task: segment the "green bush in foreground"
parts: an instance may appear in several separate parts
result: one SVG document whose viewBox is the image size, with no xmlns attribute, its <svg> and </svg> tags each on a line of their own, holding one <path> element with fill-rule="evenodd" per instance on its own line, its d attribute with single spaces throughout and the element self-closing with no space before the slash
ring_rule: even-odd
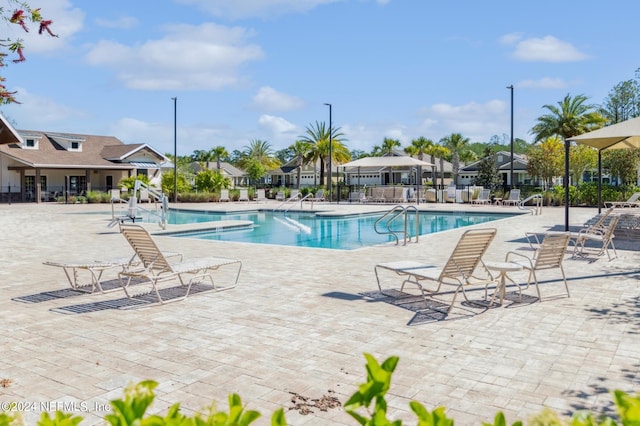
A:
<svg viewBox="0 0 640 426">
<path fill-rule="evenodd" d="M 148 380 L 126 387 L 123 398 L 111 401 L 112 412 L 105 416 L 105 423 L 114 426 L 248 426 L 261 416 L 259 412 L 245 409 L 239 395 L 233 394 L 228 396 L 229 407 L 228 411 L 218 411 L 215 402 L 191 417 L 180 413 L 180 403 L 173 404 L 165 415 L 146 415 L 147 410 L 155 398 L 153 390 L 157 386 L 156 382 Z M 371 355 L 365 353 L 367 377 L 367 381 L 359 386 L 357 390 L 344 405 L 345 411 L 354 418 L 358 424 L 369 426 L 402 426 L 402 420 L 392 420 L 387 418 L 387 404 L 385 396 L 390 388 L 392 375 L 399 361 L 399 357 L 391 356 L 381 364 Z M 528 424 L 534 426 L 595 426 L 640 425 L 640 395 L 631 396 L 621 391 L 613 391 L 613 397 L 621 423 L 610 417 L 584 412 L 575 413 L 570 419 L 563 418 L 552 409 L 546 408 L 531 418 Z M 447 417 L 445 413 L 445 407 L 438 407 L 430 411 L 418 402 L 412 401 L 408 404 L 416 417 L 418 426 L 454 426 L 454 419 Z M 80 416 L 56 411 L 53 415 L 44 412 L 37 424 L 41 426 L 76 426 L 84 419 Z M 20 414 L 10 410 L 0 413 L 0 426 L 22 426 L 24 422 Z M 287 426 L 283 407 L 272 413 L 271 426 Z M 507 422 L 503 412 L 498 412 L 491 423 L 482 422 L 482 426 L 506 426 Z M 523 426 L 523 421 L 515 421 L 511 426 Z"/>
</svg>

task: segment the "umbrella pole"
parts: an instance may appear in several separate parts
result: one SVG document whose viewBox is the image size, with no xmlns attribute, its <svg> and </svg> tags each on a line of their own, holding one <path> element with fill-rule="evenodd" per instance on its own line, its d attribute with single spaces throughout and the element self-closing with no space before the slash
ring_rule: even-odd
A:
<svg viewBox="0 0 640 426">
<path fill-rule="evenodd" d="M 569 231 L 569 164 L 570 144 L 570 140 L 565 140 L 565 166 L 564 187 L 565 195 L 564 199 L 565 203 L 565 231 Z"/>
<path fill-rule="evenodd" d="M 598 213 L 601 213 L 602 201 L 601 191 L 602 189 L 602 155 L 601 150 L 598 150 L 598 182 L 597 197 Z"/>
</svg>

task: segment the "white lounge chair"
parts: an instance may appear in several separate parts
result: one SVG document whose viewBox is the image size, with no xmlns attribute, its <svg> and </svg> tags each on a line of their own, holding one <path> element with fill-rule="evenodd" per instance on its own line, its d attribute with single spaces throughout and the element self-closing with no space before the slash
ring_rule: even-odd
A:
<svg viewBox="0 0 640 426">
<path fill-rule="evenodd" d="M 284 191 L 278 191 L 275 198 L 276 201 L 284 201 L 285 199 L 285 195 Z"/>
<path fill-rule="evenodd" d="M 452 285 L 456 287 L 452 300 L 446 313 L 450 312 L 454 305 L 457 295 L 461 291 L 465 299 L 469 301 L 464 289 L 475 284 L 485 286 L 485 299 L 488 285 L 497 282 L 484 264 L 482 259 L 498 230 L 493 229 L 480 229 L 467 231 L 463 234 L 443 268 L 437 268 L 422 262 L 407 260 L 377 264 L 374 269 L 379 289 L 381 293 L 385 294 L 381 284 L 379 270 L 387 270 L 392 271 L 404 278 L 400 291 L 402 291 L 407 283 L 415 285 L 419 288 L 426 305 L 427 301 L 425 291 L 434 294 L 439 292 L 442 285 Z M 421 281 L 429 281 L 435 284 L 435 288 L 427 289 L 422 285 Z M 484 276 L 480 277 L 476 275 L 476 269 L 482 269 Z M 491 299 L 490 306 L 493 302 L 496 292 Z"/>
<path fill-rule="evenodd" d="M 637 192 L 632 195 L 625 201 L 608 201 L 604 203 L 605 207 L 616 207 L 620 208 L 629 207 L 640 207 L 640 192 Z"/>
<path fill-rule="evenodd" d="M 491 204 L 490 193 L 490 189 L 482 189 L 478 197 L 478 198 L 472 200 L 471 203 L 474 204 Z"/>
<path fill-rule="evenodd" d="M 259 202 L 265 202 L 266 200 L 265 190 L 263 189 L 256 189 L 255 197 L 254 201 Z"/>
<path fill-rule="evenodd" d="M 208 280 L 216 291 L 226 290 L 236 286 L 242 267 L 241 260 L 218 257 L 210 257 L 195 259 L 188 262 L 170 263 L 144 227 L 132 224 L 121 224 L 120 228 L 121 232 L 133 249 L 140 261 L 138 264 L 126 266 L 118 275 L 122 287 L 127 297 L 132 298 L 129 289 L 132 279 L 142 278 L 145 283 L 150 283 L 159 303 L 165 303 L 158 288 L 158 284 L 165 281 L 178 280 L 181 286 L 187 286 L 183 299 L 188 296 L 193 283 Z M 238 270 L 233 284 L 223 287 L 218 286 L 213 279 L 212 272 L 225 265 L 238 265 Z M 189 280 L 185 283 L 187 276 Z"/>
<path fill-rule="evenodd" d="M 247 189 L 240 189 L 239 192 L 239 196 L 238 201 L 250 201 Z"/>
<path fill-rule="evenodd" d="M 450 202 L 455 203 L 457 200 L 457 187 L 452 185 L 447 188 L 445 202 Z"/>
<path fill-rule="evenodd" d="M 510 205 L 517 206 L 520 202 L 520 189 L 511 189 L 509 193 L 509 197 L 506 199 L 502 200 L 502 205 Z"/>
<path fill-rule="evenodd" d="M 324 196 L 324 189 L 318 189 L 317 191 L 312 197 L 308 198 L 308 200 L 317 202 L 320 201 L 326 201 L 325 197 Z"/>
<path fill-rule="evenodd" d="M 230 202 L 229 191 L 226 189 L 221 189 L 220 194 L 219 202 Z"/>
</svg>

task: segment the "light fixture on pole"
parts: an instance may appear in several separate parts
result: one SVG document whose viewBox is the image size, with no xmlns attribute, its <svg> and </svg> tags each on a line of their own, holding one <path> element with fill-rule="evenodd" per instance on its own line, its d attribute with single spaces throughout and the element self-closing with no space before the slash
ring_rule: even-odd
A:
<svg viewBox="0 0 640 426">
<path fill-rule="evenodd" d="M 328 187 L 329 203 L 332 199 L 332 135 L 333 131 L 332 126 L 332 104 L 326 102 L 324 105 L 329 106 L 329 145 L 328 168 L 328 178 L 329 182 Z"/>
<path fill-rule="evenodd" d="M 174 192 L 174 201 L 176 204 L 178 200 L 177 183 L 177 160 L 178 162 L 177 153 L 177 97 L 173 97 L 172 99 L 174 103 Z"/>
<path fill-rule="evenodd" d="M 513 188 L 514 184 L 514 108 L 514 87 L 515 86 L 511 85 L 506 87 L 511 91 L 511 104 L 510 127 L 510 182 L 509 189 Z"/>
</svg>

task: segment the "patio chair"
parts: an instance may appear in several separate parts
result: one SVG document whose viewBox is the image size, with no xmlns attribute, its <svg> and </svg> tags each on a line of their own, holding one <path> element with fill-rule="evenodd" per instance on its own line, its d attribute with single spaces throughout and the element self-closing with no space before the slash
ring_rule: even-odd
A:
<svg viewBox="0 0 640 426">
<path fill-rule="evenodd" d="M 238 201 L 250 201 L 247 189 L 240 189 L 239 192 L 239 196 Z"/>
<path fill-rule="evenodd" d="M 290 195 L 289 200 L 295 200 L 299 199 L 301 195 L 300 194 L 299 190 L 295 189 L 292 189 Z"/>
<path fill-rule="evenodd" d="M 613 241 L 615 237 L 614 232 L 620 218 L 618 215 L 613 215 L 606 225 L 581 230 L 575 237 L 574 253 L 573 256 L 586 256 L 589 254 L 594 254 L 600 256 L 606 253 L 610 261 L 612 259 L 609 249 L 613 249 L 614 257 L 617 257 L 617 252 Z M 595 247 L 590 246 L 595 245 Z"/>
<path fill-rule="evenodd" d="M 406 260 L 377 264 L 374 268 L 379 290 L 382 294 L 386 294 L 382 288 L 379 271 L 384 270 L 392 271 L 405 278 L 400 289 L 402 292 L 406 283 L 416 285 L 419 289 L 426 305 L 427 303 L 426 293 L 437 294 L 443 284 L 456 286 L 453 298 L 446 312 L 450 312 L 456 300 L 458 293 L 462 292 L 465 300 L 469 301 L 464 288 L 477 285 L 485 286 L 485 299 L 488 285 L 497 281 L 483 263 L 482 258 L 496 234 L 497 229 L 486 229 L 468 230 L 461 237 L 446 263 L 442 268 L 437 268 L 421 262 Z M 429 281 L 435 284 L 435 289 L 425 288 L 420 281 Z M 483 270 L 486 276 L 480 277 L 475 274 L 477 269 Z M 497 292 L 494 293 L 489 306 L 493 303 L 493 298 Z"/>
<path fill-rule="evenodd" d="M 509 193 L 509 197 L 507 199 L 503 199 L 502 201 L 502 205 L 510 205 L 517 206 L 520 202 L 520 189 L 511 189 Z"/>
<path fill-rule="evenodd" d="M 457 189 L 455 185 L 452 185 L 447 188 L 445 202 L 450 202 L 455 203 L 457 200 Z"/>
<path fill-rule="evenodd" d="M 178 280 L 181 286 L 187 286 L 183 299 L 187 297 L 194 282 L 201 282 L 208 279 L 214 290 L 220 291 L 236 287 L 243 263 L 239 260 L 212 256 L 204 258 L 194 259 L 188 262 L 170 263 L 167 258 L 159 248 L 146 229 L 138 225 L 130 224 L 121 224 L 120 229 L 121 233 L 130 244 L 140 261 L 139 263 L 126 266 L 117 276 L 127 297 L 132 298 L 128 289 L 133 279 L 141 279 L 145 281 L 141 284 L 150 283 L 159 303 L 165 303 L 158 288 L 158 284 L 165 281 Z M 226 265 L 238 265 L 238 270 L 233 284 L 223 287 L 218 286 L 213 279 L 212 272 Z M 185 283 L 187 276 L 189 280 Z"/>
<path fill-rule="evenodd" d="M 278 191 L 275 197 L 275 200 L 278 201 L 284 201 L 285 199 L 285 195 L 284 191 Z"/>
<path fill-rule="evenodd" d="M 605 207 L 617 207 L 621 208 L 628 207 L 640 207 L 640 192 L 637 192 L 632 195 L 625 201 L 615 201 L 609 202 L 611 201 L 604 202 Z"/>
<path fill-rule="evenodd" d="M 570 237 L 569 244 L 573 243 L 574 247 L 579 236 L 583 233 L 591 233 L 601 231 L 606 226 L 604 225 L 615 208 L 609 208 L 603 213 L 597 215 L 583 224 L 583 228 L 578 231 L 570 232 Z M 561 231 L 548 231 L 546 232 L 527 232 L 525 233 L 528 244 L 532 250 L 537 250 L 541 243 L 540 237 L 554 234 L 565 233 Z"/>
<path fill-rule="evenodd" d="M 524 270 L 529 272 L 526 289 L 529 288 L 532 278 L 535 285 L 539 300 L 542 300 L 537 278 L 536 271 L 552 269 L 559 269 L 561 273 L 565 288 L 567 297 L 570 297 L 569 289 L 564 271 L 562 265 L 570 238 L 570 233 L 559 233 L 549 234 L 545 236 L 539 248 L 532 257 L 527 256 L 521 253 L 511 251 L 506 254 L 505 258 L 505 262 L 515 263 L 521 266 Z"/>
<path fill-rule="evenodd" d="M 352 203 L 362 203 L 366 202 L 366 197 L 364 192 L 357 191 L 353 191 L 349 193 L 349 202 Z"/>
<path fill-rule="evenodd" d="M 471 204 L 491 204 L 490 193 L 490 189 L 482 189 L 478 197 L 478 198 L 472 200 Z"/>
<path fill-rule="evenodd" d="M 315 202 L 322 201 L 326 201 L 324 194 L 324 189 L 318 189 L 317 192 L 311 197 L 307 199 L 310 201 L 317 201 Z"/>
<path fill-rule="evenodd" d="M 385 193 L 384 188 L 372 188 L 372 201 L 378 203 L 384 203 L 385 201 Z"/>
<path fill-rule="evenodd" d="M 263 189 L 256 189 L 255 197 L 254 201 L 259 202 L 265 202 L 266 200 L 265 190 Z"/>
<path fill-rule="evenodd" d="M 229 191 L 226 189 L 221 189 L 220 194 L 219 202 L 230 202 Z"/>
</svg>

